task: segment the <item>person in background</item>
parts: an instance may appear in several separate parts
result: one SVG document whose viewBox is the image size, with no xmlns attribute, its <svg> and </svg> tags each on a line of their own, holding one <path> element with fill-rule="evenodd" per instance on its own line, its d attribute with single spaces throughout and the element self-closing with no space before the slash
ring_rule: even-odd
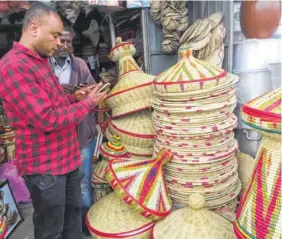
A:
<svg viewBox="0 0 282 239">
<path fill-rule="evenodd" d="M 16 131 L 16 161 L 19 174 L 23 176 L 30 192 L 34 210 L 33 218 L 35 239 L 82 239 L 81 220 L 81 198 L 79 168 L 81 164 L 80 149 L 77 135 L 76 126 L 107 96 L 107 92 L 99 92 L 102 84 L 84 88 L 71 95 L 66 95 L 48 63 L 48 57 L 52 56 L 61 44 L 60 37 L 63 31 L 63 24 L 58 14 L 53 9 L 42 3 L 34 3 L 26 12 L 23 22 L 22 36 L 19 42 L 15 42 L 12 49 L 0 60 L 0 93 L 11 127 Z"/>
<path fill-rule="evenodd" d="M 50 62 L 54 73 L 58 78 L 59 82 L 63 87 L 66 93 L 74 93 L 74 88 L 81 84 L 90 85 L 96 83 L 92 76 L 86 63 L 80 58 L 76 57 L 71 54 L 73 50 L 73 39 L 75 35 L 73 28 L 65 24 L 60 38 L 61 42 L 61 46 L 56 51 L 53 57 L 50 58 Z M 84 219 L 86 212 L 92 204 L 92 187 L 91 183 L 92 173 L 92 159 L 95 149 L 97 132 L 93 112 L 87 114 L 78 126 L 78 134 L 81 152 L 82 164 L 80 168 L 81 182 L 81 195 L 82 217 L 83 230 L 85 234 L 90 235 L 84 222 Z"/>
</svg>

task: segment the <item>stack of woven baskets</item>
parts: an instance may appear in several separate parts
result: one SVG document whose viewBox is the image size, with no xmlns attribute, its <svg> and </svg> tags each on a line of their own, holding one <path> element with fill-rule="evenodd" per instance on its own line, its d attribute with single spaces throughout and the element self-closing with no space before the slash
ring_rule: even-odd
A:
<svg viewBox="0 0 282 239">
<path fill-rule="evenodd" d="M 137 52 L 133 44 L 128 42 L 122 42 L 121 38 L 117 38 L 117 45 L 111 50 L 109 55 L 110 59 L 118 63 L 118 71 L 119 77 L 118 82 L 111 91 L 105 101 L 106 105 L 112 110 L 112 117 L 109 121 L 108 127 L 105 134 L 110 141 L 115 134 L 121 138 L 121 142 L 129 153 L 140 158 L 140 156 L 151 156 L 153 152 L 153 145 L 155 134 L 153 126 L 150 108 L 151 108 L 152 90 L 152 83 L 154 76 L 146 74 L 141 70 L 133 58 L 133 55 Z"/>
<path fill-rule="evenodd" d="M 181 207 L 187 204 L 188 197 L 193 193 L 199 193 L 203 195 L 206 202 L 205 207 L 212 209 L 217 209 L 227 204 L 232 204 L 236 209 L 236 202 L 241 186 L 237 171 L 237 161 L 235 155 L 237 147 L 237 142 L 234 138 L 233 130 L 236 126 L 237 122 L 236 116 L 232 113 L 236 104 L 236 100 L 234 84 L 237 82 L 237 78 L 221 69 L 196 59 L 192 54 L 192 50 L 183 45 L 179 50 L 179 62 L 155 78 L 153 83 L 154 89 L 154 97 L 152 103 L 154 109 L 153 120 L 156 133 L 156 141 L 154 147 L 155 156 L 163 146 L 170 149 L 174 155 L 173 160 L 166 165 L 166 179 L 170 194 L 175 204 Z"/>
<path fill-rule="evenodd" d="M 281 165 L 282 161 L 281 136 L 281 123 L 282 119 L 281 115 L 282 89 L 279 89 L 269 92 L 243 105 L 241 110 L 244 123 L 257 130 L 264 136 L 256 157 L 256 164 L 249 183 L 240 202 L 240 205 L 237 212 L 236 220 L 234 224 L 234 229 L 238 239 L 253 238 L 282 238 L 282 229 L 281 224 L 282 220 L 281 187 L 281 180 L 282 174 Z"/>
</svg>

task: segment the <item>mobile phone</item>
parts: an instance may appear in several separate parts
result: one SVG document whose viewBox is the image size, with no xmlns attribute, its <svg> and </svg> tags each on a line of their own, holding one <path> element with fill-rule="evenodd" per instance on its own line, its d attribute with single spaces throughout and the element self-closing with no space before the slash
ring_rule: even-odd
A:
<svg viewBox="0 0 282 239">
<path fill-rule="evenodd" d="M 105 84 L 100 88 L 98 92 L 102 92 L 108 89 L 111 85 L 110 83 L 107 83 Z"/>
</svg>

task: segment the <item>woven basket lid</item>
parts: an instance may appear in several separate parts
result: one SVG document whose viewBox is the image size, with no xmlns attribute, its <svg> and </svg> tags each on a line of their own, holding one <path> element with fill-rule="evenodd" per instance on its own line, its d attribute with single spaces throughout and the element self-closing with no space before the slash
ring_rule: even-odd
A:
<svg viewBox="0 0 282 239">
<path fill-rule="evenodd" d="M 139 147 L 153 147 L 153 141 L 155 137 L 155 133 L 153 125 L 151 112 L 147 110 L 142 110 L 144 111 L 134 113 L 120 118 L 114 119 L 110 119 L 108 126 L 110 131 L 112 135 L 117 135 L 121 138 L 121 142 L 125 144 L 134 146 Z"/>
<path fill-rule="evenodd" d="M 281 122 L 282 118 L 281 113 L 282 92 L 282 88 L 278 88 L 254 99 L 247 103 L 242 106 L 242 116 L 244 123 L 252 127 L 269 132 L 277 133 L 281 134 Z"/>
<path fill-rule="evenodd" d="M 146 233 L 148 238 L 154 223 L 153 221 L 140 215 L 131 208 L 126 205 L 122 200 L 117 197 L 115 193 L 110 193 L 94 204 L 89 210 L 86 216 L 86 224 L 91 234 L 97 238 L 139 238 L 141 238 L 137 236 L 142 234 L 143 238 Z"/>
<path fill-rule="evenodd" d="M 206 239 L 208 238 L 213 239 L 234 239 L 236 238 L 233 232 L 232 224 L 228 220 L 214 212 L 203 208 L 205 201 L 203 197 L 199 194 L 192 194 L 188 199 L 188 203 L 189 207 L 184 208 L 174 211 L 162 221 L 156 223 L 153 229 L 153 234 L 152 238 L 155 239 Z"/>
<path fill-rule="evenodd" d="M 127 160 L 111 160 L 109 168 L 108 168 L 106 177 L 112 187 L 115 191 L 127 204 L 136 209 L 143 216 L 154 220 L 158 220 L 168 215 L 172 208 L 172 203 L 168 193 L 164 179 L 163 165 L 172 159 L 173 155 L 168 149 L 163 149 L 158 153 L 158 158 L 140 162 L 135 162 Z"/>
<path fill-rule="evenodd" d="M 201 61 L 193 57 L 192 50 L 187 47 L 187 45 L 182 45 L 179 50 L 179 62 L 156 77 L 153 82 L 154 86 L 154 90 L 161 92 L 185 92 L 202 90 L 207 89 L 224 84 L 227 80 L 227 72 L 217 67 Z"/>
<path fill-rule="evenodd" d="M 112 117 L 115 118 L 122 116 L 145 109 L 151 107 L 150 101 L 152 97 L 152 82 L 155 76 L 144 73 L 139 67 L 135 61 L 132 56 L 135 54 L 136 50 L 132 43 L 125 42 L 121 42 L 121 38 L 117 38 L 117 45 L 110 51 L 109 58 L 114 61 L 118 61 L 118 65 L 119 69 L 118 73 L 119 77 L 118 82 L 113 88 L 105 100 L 106 105 L 112 110 Z"/>
<path fill-rule="evenodd" d="M 103 143 L 100 147 L 100 153 L 104 159 L 117 158 L 126 158 L 130 157 L 130 155 L 126 150 L 121 141 L 120 137 L 116 135 L 114 135 L 110 141 Z"/>
</svg>

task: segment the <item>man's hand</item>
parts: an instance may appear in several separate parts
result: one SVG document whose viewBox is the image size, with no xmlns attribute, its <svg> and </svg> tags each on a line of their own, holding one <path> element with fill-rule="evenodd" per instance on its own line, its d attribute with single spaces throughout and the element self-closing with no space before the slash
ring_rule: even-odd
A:
<svg viewBox="0 0 282 239">
<path fill-rule="evenodd" d="M 86 99 L 84 98 L 88 96 L 87 95 L 98 85 L 94 84 L 89 86 L 88 86 L 80 88 L 80 89 L 74 92 L 74 95 L 76 99 L 76 101 L 80 101 L 84 99 Z"/>
<path fill-rule="evenodd" d="M 108 93 L 111 90 L 109 89 L 108 89 L 102 92 L 99 92 L 100 88 L 101 89 L 103 85 L 104 84 L 100 83 L 96 85 L 95 86 L 89 94 L 88 96 L 91 97 L 95 104 L 97 105 L 101 102 L 107 97 Z"/>
</svg>

